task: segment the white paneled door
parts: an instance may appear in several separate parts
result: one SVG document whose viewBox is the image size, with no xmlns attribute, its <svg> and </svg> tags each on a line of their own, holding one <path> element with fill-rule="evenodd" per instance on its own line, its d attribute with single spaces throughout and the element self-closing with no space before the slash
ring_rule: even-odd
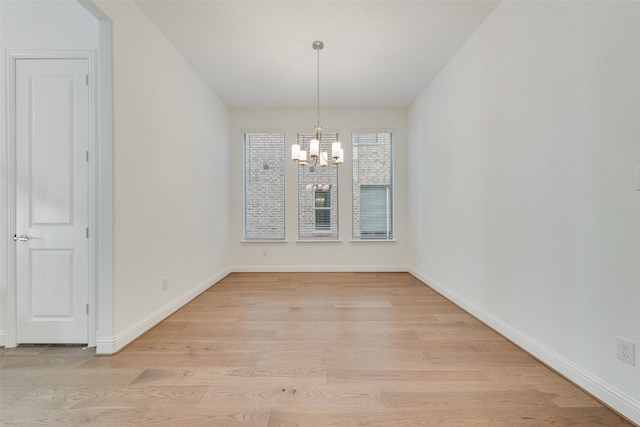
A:
<svg viewBox="0 0 640 427">
<path fill-rule="evenodd" d="M 17 343 L 88 343 L 88 278 L 88 178 L 89 108 L 88 64 L 86 59 L 18 59 L 16 65 L 16 233 L 14 237 L 16 248 Z"/>
</svg>

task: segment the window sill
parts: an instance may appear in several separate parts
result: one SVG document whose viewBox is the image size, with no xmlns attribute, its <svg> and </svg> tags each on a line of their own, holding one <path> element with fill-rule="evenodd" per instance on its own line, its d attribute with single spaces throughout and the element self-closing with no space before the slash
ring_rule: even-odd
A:
<svg viewBox="0 0 640 427">
<path fill-rule="evenodd" d="M 314 240 L 310 239 L 308 240 L 296 240 L 296 243 L 339 243 L 343 242 L 341 240 L 331 239 L 316 239 Z"/>
<path fill-rule="evenodd" d="M 285 244 L 289 242 L 287 240 L 273 239 L 244 239 L 240 242 L 243 243 L 270 243 Z"/>
<path fill-rule="evenodd" d="M 395 239 L 375 239 L 371 238 L 373 239 L 353 239 L 352 238 L 351 243 L 395 243 L 399 242 Z"/>
</svg>

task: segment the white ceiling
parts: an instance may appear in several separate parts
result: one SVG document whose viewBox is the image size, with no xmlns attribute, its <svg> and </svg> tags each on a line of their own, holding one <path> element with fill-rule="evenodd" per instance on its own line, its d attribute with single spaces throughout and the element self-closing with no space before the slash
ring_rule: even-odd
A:
<svg viewBox="0 0 640 427">
<path fill-rule="evenodd" d="M 233 109 L 314 109 L 316 104 L 316 51 L 311 47 L 314 40 L 324 40 L 325 47 L 320 54 L 321 109 L 392 109 L 408 107 L 497 5 L 497 0 L 389 1 L 316 1 L 294 0 L 287 1 L 191 0 L 138 0 L 138 5 L 203 77 L 227 106 Z"/>
</svg>

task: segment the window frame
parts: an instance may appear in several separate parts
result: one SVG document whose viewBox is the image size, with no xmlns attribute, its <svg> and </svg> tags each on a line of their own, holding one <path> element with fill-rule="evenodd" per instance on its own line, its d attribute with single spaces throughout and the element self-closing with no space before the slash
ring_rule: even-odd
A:
<svg viewBox="0 0 640 427">
<path fill-rule="evenodd" d="M 325 166 L 302 166 L 297 164 L 297 187 L 296 191 L 298 199 L 297 205 L 298 209 L 297 242 L 305 243 L 322 242 L 338 242 L 340 229 L 339 224 L 339 166 L 332 164 Z M 315 196 L 318 189 L 330 192 L 329 225 L 328 229 L 317 229 L 316 224 L 316 215 Z M 324 131 L 321 140 L 321 150 L 331 152 L 331 143 L 339 140 L 339 133 L 335 131 Z M 315 133 L 308 131 L 298 131 L 296 140 L 303 150 L 308 150 L 309 141 L 315 138 Z M 313 192 L 311 197 L 303 191 Z M 302 205 L 308 201 L 310 206 Z"/>
<path fill-rule="evenodd" d="M 320 232 L 325 232 L 331 229 L 331 190 L 315 189 L 314 200 L 315 198 L 314 211 L 314 221 L 315 231 Z M 322 219 L 324 220 L 326 217 L 326 224 L 322 223 L 319 227 L 319 218 L 318 213 L 323 211 Z M 325 202 L 323 206 L 318 206 L 318 201 L 319 195 L 324 197 Z M 328 212 L 328 215 L 325 214 Z"/>
<path fill-rule="evenodd" d="M 351 190 L 352 196 L 352 242 L 382 242 L 395 241 L 395 190 L 394 186 L 395 182 L 394 153 L 394 129 L 387 129 L 369 130 L 363 130 L 353 131 L 351 135 L 352 171 L 351 170 L 352 182 L 352 186 Z M 369 235 L 363 233 L 361 228 L 362 220 L 362 212 L 361 187 L 386 187 L 387 191 L 386 212 L 384 222 L 388 224 L 386 232 Z M 383 181 L 375 180 L 368 182 L 362 178 L 363 169 L 358 162 L 363 156 L 362 147 L 372 147 L 379 143 L 380 135 L 384 135 L 388 140 L 388 158 L 385 159 L 385 164 L 388 168 L 385 173 L 388 174 L 388 179 Z M 365 139 L 358 141 L 358 135 L 366 135 L 368 134 L 376 134 L 376 142 L 370 142 Z"/>
<path fill-rule="evenodd" d="M 286 242 L 286 169 L 285 165 L 286 155 L 286 136 L 284 131 L 280 130 L 248 130 L 243 132 L 243 155 L 242 159 L 243 163 L 243 189 L 242 193 L 243 201 L 243 242 Z M 249 235 L 247 223 L 249 213 L 247 209 L 247 193 L 248 175 L 247 171 L 248 163 L 248 144 L 247 135 L 266 135 L 270 137 L 281 137 L 277 144 L 281 145 L 281 150 L 277 150 L 282 153 L 277 160 L 281 169 L 281 181 L 279 190 L 282 194 L 279 205 L 279 209 L 281 210 L 282 218 L 279 225 L 282 234 L 269 236 Z"/>
</svg>

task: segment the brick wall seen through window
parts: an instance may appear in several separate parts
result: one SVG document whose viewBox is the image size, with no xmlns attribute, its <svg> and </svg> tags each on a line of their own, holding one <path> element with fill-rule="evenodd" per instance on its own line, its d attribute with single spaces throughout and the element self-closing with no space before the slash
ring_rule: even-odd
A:
<svg viewBox="0 0 640 427">
<path fill-rule="evenodd" d="M 285 240 L 285 181 L 284 162 L 285 142 L 284 133 L 245 133 L 244 138 L 244 236 L 245 240 Z"/>
</svg>

